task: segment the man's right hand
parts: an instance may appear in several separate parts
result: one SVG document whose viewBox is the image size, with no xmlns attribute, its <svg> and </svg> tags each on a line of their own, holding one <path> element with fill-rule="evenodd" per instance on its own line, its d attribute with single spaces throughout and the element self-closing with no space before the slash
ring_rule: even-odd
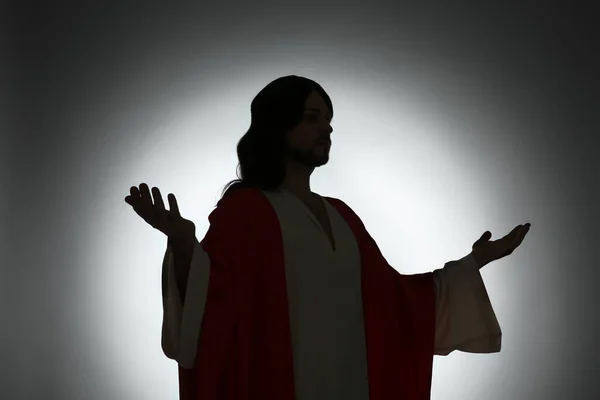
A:
<svg viewBox="0 0 600 400">
<path fill-rule="evenodd" d="M 181 217 L 175 196 L 171 194 L 168 195 L 169 206 L 170 210 L 166 210 L 162 198 L 160 191 L 157 187 L 152 187 L 152 192 L 154 199 L 154 205 L 148 186 L 144 183 L 140 183 L 139 189 L 135 186 L 130 187 L 130 195 L 125 197 L 125 202 L 130 205 L 138 215 L 144 219 L 149 225 L 165 234 L 176 248 L 180 249 L 187 248 L 192 245 L 195 239 L 195 224 L 191 221 Z"/>
</svg>

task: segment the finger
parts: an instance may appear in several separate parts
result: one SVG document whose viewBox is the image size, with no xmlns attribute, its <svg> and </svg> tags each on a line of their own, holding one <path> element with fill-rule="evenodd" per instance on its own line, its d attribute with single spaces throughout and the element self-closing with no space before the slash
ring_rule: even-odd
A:
<svg viewBox="0 0 600 400">
<path fill-rule="evenodd" d="M 487 231 L 485 232 L 484 232 L 478 240 L 479 241 L 485 241 L 491 238 L 491 232 Z"/>
<path fill-rule="evenodd" d="M 152 198 L 147 184 L 143 183 L 139 184 L 140 190 L 140 195 L 141 199 L 140 204 L 141 212 L 144 213 L 146 218 L 152 218 L 154 213 L 153 214 L 153 209 Z"/>
<path fill-rule="evenodd" d="M 491 237 L 492 236 L 491 232 L 487 231 L 485 232 L 484 232 L 480 238 L 474 242 L 473 246 L 477 246 L 483 243 L 484 242 L 488 241 Z"/>
<path fill-rule="evenodd" d="M 177 217 L 180 217 L 180 213 L 178 205 L 175 197 L 174 194 L 170 193 L 168 196 L 169 206 L 169 208 L 173 215 Z"/>
<path fill-rule="evenodd" d="M 132 186 L 130 189 L 130 195 L 125 198 L 127 203 L 130 204 L 138 216 L 147 221 L 147 215 L 142 206 L 142 201 L 141 197 L 140 192 L 136 186 Z"/>
<path fill-rule="evenodd" d="M 498 247 L 498 249 L 502 249 L 502 257 L 511 254 L 515 247 L 514 246 L 515 240 L 520 228 L 520 225 L 511 230 L 510 232 L 503 237 L 495 241 L 493 241 L 494 245 Z"/>
<path fill-rule="evenodd" d="M 515 236 L 515 238 L 521 238 L 525 236 L 525 235 L 529 230 L 530 224 L 526 224 L 524 225 L 520 225 L 520 229 L 518 231 Z"/>
<path fill-rule="evenodd" d="M 530 225 L 526 225 L 522 227 L 515 238 L 514 243 L 514 248 L 518 247 L 522 242 L 529 231 L 530 227 Z"/>
<path fill-rule="evenodd" d="M 508 254 L 512 254 L 513 251 L 521 244 L 524 239 L 525 236 L 529 230 L 529 225 L 524 225 L 526 226 L 521 226 L 521 227 L 514 237 L 512 241 L 508 244 L 507 250 Z"/>
<path fill-rule="evenodd" d="M 140 193 L 137 187 L 133 185 L 130 189 L 130 196 L 126 196 L 126 201 L 131 205 L 139 216 L 141 198 Z"/>
<path fill-rule="evenodd" d="M 135 186 L 131 186 L 130 189 L 130 194 L 133 201 L 135 202 L 136 199 L 139 198 L 140 194 L 138 188 Z"/>
<path fill-rule="evenodd" d="M 503 245 L 507 247 L 507 248 L 512 246 L 512 245 L 515 241 L 523 225 L 519 225 L 514 228 L 506 235 L 502 238 L 500 240 Z"/>
<path fill-rule="evenodd" d="M 523 226 L 524 225 L 517 225 L 516 227 L 511 230 L 511 231 L 507 236 L 511 237 L 513 239 L 517 236 Z"/>
<path fill-rule="evenodd" d="M 131 186 L 130 189 L 130 195 L 125 197 L 125 201 L 129 204 L 134 207 L 134 210 L 137 206 L 139 201 L 139 196 L 140 198 L 139 192 L 136 186 Z"/>
<path fill-rule="evenodd" d="M 165 208 L 163 200 L 160 191 L 157 187 L 152 187 L 152 192 L 154 200 L 154 206 L 155 212 L 164 212 Z"/>
</svg>

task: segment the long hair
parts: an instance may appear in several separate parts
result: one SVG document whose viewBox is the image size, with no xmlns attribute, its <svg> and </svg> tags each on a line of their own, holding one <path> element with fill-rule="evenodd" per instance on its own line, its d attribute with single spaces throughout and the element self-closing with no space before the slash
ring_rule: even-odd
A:
<svg viewBox="0 0 600 400">
<path fill-rule="evenodd" d="M 262 190 L 271 190 L 280 186 L 285 178 L 285 165 L 284 154 L 286 133 L 297 125 L 301 120 L 306 99 L 312 91 L 316 91 L 323 97 L 333 117 L 333 106 L 330 98 L 322 87 L 313 80 L 295 75 L 289 75 L 277 79 L 271 82 L 258 93 L 251 103 L 251 126 L 237 144 L 238 168 L 237 179 L 228 182 L 223 190 L 222 198 L 239 188 L 258 188 Z"/>
</svg>

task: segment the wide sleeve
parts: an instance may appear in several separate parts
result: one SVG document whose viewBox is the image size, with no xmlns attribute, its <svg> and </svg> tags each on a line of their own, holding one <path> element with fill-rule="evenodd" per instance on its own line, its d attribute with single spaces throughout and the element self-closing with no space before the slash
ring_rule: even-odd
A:
<svg viewBox="0 0 600 400">
<path fill-rule="evenodd" d="M 436 292 L 436 319 L 434 355 L 447 355 L 456 350 L 471 353 L 492 353 L 501 351 L 501 341 L 502 333 L 478 267 L 473 257 L 469 254 L 460 260 L 448 262 L 444 267 L 433 272 Z"/>
<path fill-rule="evenodd" d="M 209 214 L 209 228 L 202 240 L 194 245 L 185 296 L 183 302 L 177 289 L 172 247 L 168 244 L 163 263 L 163 280 L 162 284 L 164 312 L 161 345 L 166 356 L 177 361 L 179 365 L 180 385 L 185 390 L 194 390 L 194 376 L 197 370 L 206 375 L 208 380 L 212 380 L 211 376 L 223 373 L 235 334 L 236 314 L 235 274 L 232 270 L 240 263 L 236 256 L 248 241 L 246 232 L 254 225 L 253 213 L 261 195 L 259 191 L 251 189 L 239 189 L 233 194 L 226 195 L 217 203 L 217 207 Z"/>
<path fill-rule="evenodd" d="M 163 318 L 161 343 L 164 354 L 169 358 L 176 360 L 183 368 L 192 368 L 197 349 L 197 343 L 204 314 L 209 282 L 210 266 L 210 259 L 196 238 L 192 255 L 187 284 L 186 297 L 183 303 L 177 286 L 172 248 L 169 242 L 163 261 L 162 285 L 163 303 Z"/>
</svg>

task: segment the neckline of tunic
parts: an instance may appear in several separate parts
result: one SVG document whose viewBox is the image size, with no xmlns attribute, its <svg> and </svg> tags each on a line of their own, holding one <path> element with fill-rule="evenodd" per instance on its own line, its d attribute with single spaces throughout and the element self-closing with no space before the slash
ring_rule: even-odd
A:
<svg viewBox="0 0 600 400">
<path fill-rule="evenodd" d="M 325 227 L 321 223 L 319 219 L 308 205 L 303 201 L 295 194 L 289 190 L 284 188 L 280 188 L 279 190 L 288 193 L 294 197 L 307 210 L 310 215 L 317 223 L 325 237 L 331 250 L 335 253 L 336 251 L 336 243 L 335 238 L 333 232 L 333 227 L 331 223 L 331 220 L 325 199 L 322 198 L 319 194 L 312 192 L 313 196 L 318 200 L 323 207 L 325 211 L 325 217 L 331 231 L 331 241 Z"/>
</svg>

